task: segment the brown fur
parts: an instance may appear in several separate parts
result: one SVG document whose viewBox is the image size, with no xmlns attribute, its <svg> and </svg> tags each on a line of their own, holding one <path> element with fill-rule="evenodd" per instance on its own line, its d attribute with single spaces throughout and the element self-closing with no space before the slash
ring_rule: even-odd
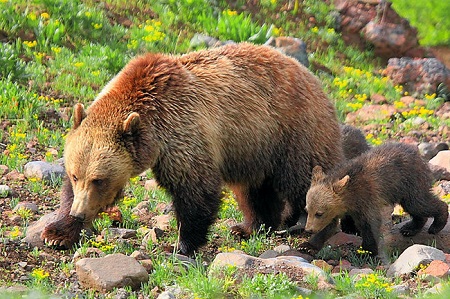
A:
<svg viewBox="0 0 450 299">
<path fill-rule="evenodd" d="M 239 205 L 244 214 L 244 223 L 233 229 L 246 236 L 265 223 L 266 228 L 279 226 L 283 220 L 288 224 L 294 224 L 302 213 L 313 166 L 320 165 L 327 170 L 342 159 L 339 129 L 333 105 L 324 94 L 318 81 L 309 71 L 294 60 L 269 47 L 242 43 L 178 56 L 148 54 L 132 60 L 104 89 L 85 113 L 80 104 L 75 109 L 74 126 L 66 140 L 65 153 L 66 171 L 74 190 L 74 201 L 69 214 L 90 223 L 101 207 L 113 203 L 130 177 L 135 176 L 150 168 L 158 181 L 172 196 L 180 233 L 180 252 L 191 253 L 205 243 L 208 227 L 214 222 L 220 203 L 221 187 L 224 183 L 232 186 L 238 196 Z M 282 215 L 283 210 L 291 211 L 291 215 Z"/>
<path fill-rule="evenodd" d="M 405 236 L 411 236 L 417 234 L 423 227 L 428 217 L 434 217 L 434 221 L 427 232 L 437 234 L 446 224 L 448 216 L 448 205 L 437 198 L 430 190 L 432 186 L 432 179 L 430 170 L 419 154 L 416 148 L 402 143 L 386 143 L 336 167 L 326 175 L 319 166 L 314 168 L 312 178 L 311 187 L 307 194 L 306 205 L 308 216 L 306 231 L 316 233 L 329 228 L 330 223 L 335 223 L 337 219 L 349 214 L 353 219 L 363 238 L 362 248 L 378 255 L 378 243 L 380 235 L 381 215 L 381 210 L 384 205 L 390 205 L 399 204 L 412 216 L 412 220 L 401 228 L 401 233 Z"/>
</svg>

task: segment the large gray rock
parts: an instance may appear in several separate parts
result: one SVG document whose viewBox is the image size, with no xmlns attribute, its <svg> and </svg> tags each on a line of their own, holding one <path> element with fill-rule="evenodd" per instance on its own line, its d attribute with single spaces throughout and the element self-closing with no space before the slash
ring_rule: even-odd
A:
<svg viewBox="0 0 450 299">
<path fill-rule="evenodd" d="M 49 163 L 42 161 L 32 161 L 25 164 L 24 169 L 24 173 L 25 177 L 30 178 L 35 178 L 46 181 L 50 181 L 59 178 L 63 177 L 65 172 L 64 167 L 58 164 Z"/>
<path fill-rule="evenodd" d="M 58 215 L 57 211 L 54 211 L 54 212 L 47 214 L 42 217 L 37 221 L 34 222 L 29 225 L 26 232 L 26 236 L 22 239 L 22 242 L 26 243 L 31 246 L 41 248 L 45 245 L 43 241 L 40 237 L 41 234 L 47 224 L 55 221 Z"/>
<path fill-rule="evenodd" d="M 149 278 L 147 271 L 136 259 L 122 254 L 113 254 L 100 258 L 86 258 L 79 260 L 76 264 L 76 271 L 80 284 L 85 288 L 92 288 L 101 292 L 106 292 L 110 291 L 114 288 L 129 286 L 133 289 L 138 289 L 141 285 L 143 283 L 147 282 Z"/>
<path fill-rule="evenodd" d="M 435 156 L 428 162 L 431 164 L 439 166 L 446 169 L 446 170 L 450 172 L 450 150 L 442 150 L 444 151 L 439 151 L 436 156 Z"/>
<path fill-rule="evenodd" d="M 389 268 L 387 272 L 387 276 L 391 277 L 400 275 L 404 274 L 408 274 L 416 270 L 418 266 L 424 263 L 429 264 L 431 261 L 436 260 L 445 261 L 445 256 L 444 252 L 436 248 L 424 245 L 416 244 L 415 245 L 408 247 Z"/>
</svg>

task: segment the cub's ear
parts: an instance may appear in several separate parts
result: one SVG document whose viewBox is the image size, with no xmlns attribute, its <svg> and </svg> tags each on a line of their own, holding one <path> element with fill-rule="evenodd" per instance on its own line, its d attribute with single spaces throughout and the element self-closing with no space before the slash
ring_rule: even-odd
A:
<svg viewBox="0 0 450 299">
<path fill-rule="evenodd" d="M 312 182 L 317 182 L 321 180 L 325 177 L 325 175 L 321 166 L 315 166 L 312 171 Z"/>
<path fill-rule="evenodd" d="M 347 185 L 350 179 L 349 175 L 346 175 L 341 179 L 336 182 L 335 181 L 332 185 L 333 191 L 335 193 L 339 193 L 343 191 Z"/>
<path fill-rule="evenodd" d="M 140 122 L 140 116 L 139 114 L 135 112 L 131 112 L 123 123 L 123 132 L 126 134 L 131 134 L 135 133 L 138 130 Z"/>
<path fill-rule="evenodd" d="M 74 121 L 72 129 L 77 129 L 80 125 L 82 121 L 86 116 L 86 112 L 85 112 L 83 104 L 79 103 L 77 103 L 76 105 L 75 103 L 73 114 L 73 121 Z"/>
</svg>

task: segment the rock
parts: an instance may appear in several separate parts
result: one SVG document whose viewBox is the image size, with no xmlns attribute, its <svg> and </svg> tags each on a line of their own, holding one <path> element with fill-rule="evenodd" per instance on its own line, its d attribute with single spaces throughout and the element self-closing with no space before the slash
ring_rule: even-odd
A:
<svg viewBox="0 0 450 299">
<path fill-rule="evenodd" d="M 450 150 L 442 150 L 444 151 L 439 151 L 436 156 L 429 161 L 430 164 L 436 165 L 444 168 L 448 171 L 450 172 Z"/>
<path fill-rule="evenodd" d="M 302 258 L 294 256 L 280 256 L 273 258 L 262 259 L 247 255 L 243 253 L 233 252 L 227 252 L 225 253 L 219 253 L 211 264 L 210 267 L 210 271 L 216 271 L 224 267 L 229 267 L 231 266 L 248 271 L 252 271 L 256 273 L 273 273 L 284 272 L 290 277 L 295 277 L 296 280 L 302 280 L 307 276 L 312 275 L 317 276 L 323 288 L 327 288 L 330 287 L 327 276 L 324 271 L 320 268 L 307 262 L 307 261 Z"/>
<path fill-rule="evenodd" d="M 378 105 L 387 104 L 388 102 L 385 96 L 384 96 L 380 94 L 372 94 L 370 97 L 372 103 Z"/>
<path fill-rule="evenodd" d="M 450 101 L 446 101 L 441 107 L 437 109 L 435 113 L 437 117 L 438 117 L 443 120 L 449 119 L 450 117 Z"/>
<path fill-rule="evenodd" d="M 131 229 L 119 228 L 106 228 L 108 229 L 104 229 L 101 234 L 103 236 L 107 235 L 109 237 L 115 238 L 128 239 L 136 237 L 136 230 Z"/>
<path fill-rule="evenodd" d="M 134 258 L 139 261 L 142 260 L 150 259 L 150 255 L 149 257 L 146 253 L 137 250 L 133 252 L 130 256 Z"/>
<path fill-rule="evenodd" d="M 41 161 L 32 161 L 25 164 L 24 169 L 24 173 L 25 177 L 30 178 L 35 178 L 46 181 L 50 181 L 58 178 L 62 178 L 65 173 L 64 167 L 58 164 L 54 164 Z"/>
<path fill-rule="evenodd" d="M 333 268 L 333 266 L 328 264 L 326 261 L 322 260 L 315 260 L 311 261 L 311 264 L 316 266 L 320 268 L 325 271 L 330 272 Z"/>
<path fill-rule="evenodd" d="M 438 152 L 449 149 L 449 145 L 446 143 L 439 143 L 437 144 L 433 143 L 423 142 L 418 145 L 419 153 L 428 161 L 435 157 Z"/>
<path fill-rule="evenodd" d="M 161 215 L 155 216 L 151 219 L 156 222 L 155 223 L 154 227 L 156 227 L 162 230 L 163 231 L 168 231 L 170 226 L 170 220 L 173 218 L 172 215 L 167 214 L 169 215 Z"/>
<path fill-rule="evenodd" d="M 57 211 L 54 211 L 54 212 L 47 214 L 42 217 L 37 221 L 34 222 L 29 225 L 26 231 L 26 235 L 22 240 L 22 242 L 26 243 L 32 247 L 44 248 L 45 243 L 41 240 L 40 236 L 46 225 L 49 223 L 56 221 L 58 215 Z"/>
<path fill-rule="evenodd" d="M 19 202 L 13 209 L 14 212 L 18 211 L 20 209 L 27 209 L 31 211 L 32 213 L 37 214 L 39 211 L 39 209 L 35 202 Z"/>
<path fill-rule="evenodd" d="M 11 194 L 12 190 L 9 186 L 5 185 L 0 185 L 0 197 L 6 197 Z"/>
<path fill-rule="evenodd" d="M 0 165 L 0 176 L 3 175 L 7 174 L 9 171 L 9 167 L 6 165 Z"/>
<path fill-rule="evenodd" d="M 361 246 L 362 242 L 362 238 L 358 236 L 342 232 L 338 232 L 326 241 L 325 245 L 329 245 L 333 247 L 338 247 L 344 245 L 351 244 L 357 247 Z"/>
<path fill-rule="evenodd" d="M 344 271 L 349 271 L 353 269 L 354 268 L 349 261 L 345 260 L 346 259 L 341 259 L 339 262 L 339 264 L 333 268 L 332 273 L 340 273 Z"/>
<path fill-rule="evenodd" d="M 308 54 L 306 50 L 307 46 L 301 39 L 292 37 L 272 37 L 264 44 L 272 46 L 281 52 L 286 55 L 294 58 L 306 67 L 309 67 L 309 63 Z"/>
<path fill-rule="evenodd" d="M 434 180 L 437 181 L 445 180 L 450 181 L 450 171 L 447 171 L 447 169 L 438 165 L 435 165 L 430 163 L 428 164 L 433 176 Z"/>
<path fill-rule="evenodd" d="M 367 122 L 373 120 L 377 120 L 379 121 L 388 119 L 395 114 L 397 110 L 394 105 L 386 104 L 381 105 L 365 105 L 360 109 L 356 111 L 348 113 L 346 117 L 345 123 L 351 124 L 361 122 Z"/>
<path fill-rule="evenodd" d="M 372 269 L 368 268 L 359 269 L 355 268 L 350 270 L 349 275 L 350 277 L 355 276 L 361 277 L 362 275 L 366 275 L 374 273 L 374 271 Z"/>
<path fill-rule="evenodd" d="M 370 1 L 342 0 L 337 0 L 333 2 L 339 14 L 339 25 L 344 42 L 357 47 L 362 50 L 370 46 L 374 48 L 374 53 L 384 59 L 395 57 L 407 56 L 414 57 L 422 57 L 425 53 L 424 49 L 419 46 L 416 29 L 410 26 L 409 22 L 400 16 L 392 9 L 390 1 Z"/>
<path fill-rule="evenodd" d="M 390 277 L 398 276 L 404 274 L 408 274 L 416 270 L 419 265 L 427 261 L 431 261 L 436 260 L 445 261 L 445 254 L 441 250 L 425 245 L 416 244 L 407 248 L 389 268 L 387 271 L 387 276 Z"/>
<path fill-rule="evenodd" d="M 144 184 L 144 188 L 148 191 L 153 191 L 158 189 L 159 187 L 159 186 L 156 180 L 154 179 L 148 179 L 150 180 L 146 180 Z"/>
<path fill-rule="evenodd" d="M 84 288 L 89 289 L 91 288 L 101 292 L 106 292 L 110 291 L 114 288 L 117 288 L 129 286 L 133 289 L 138 289 L 142 283 L 148 282 L 149 277 L 146 269 L 133 258 L 122 254 L 112 254 L 101 258 L 85 258 L 76 262 L 76 272 L 80 283 Z"/>
<path fill-rule="evenodd" d="M 264 252 L 258 257 L 262 259 L 273 258 L 277 257 L 279 253 L 277 251 L 273 250 L 268 250 Z"/>
<path fill-rule="evenodd" d="M 403 57 L 399 58 L 392 58 L 388 60 L 388 64 L 385 70 L 383 70 L 383 75 L 390 77 L 394 84 L 403 86 L 404 90 L 411 93 L 416 92 L 420 94 L 430 93 L 430 94 L 435 92 L 437 87 L 440 83 L 444 83 L 445 85 L 450 87 L 450 70 L 445 67 L 441 62 L 434 58 L 415 59 L 407 57 Z"/>
<path fill-rule="evenodd" d="M 291 249 L 290 246 L 282 244 L 280 245 L 279 245 L 273 248 L 273 250 L 280 254 L 285 252 Z"/>
<path fill-rule="evenodd" d="M 220 46 L 224 44 L 219 40 L 215 38 L 202 34 L 196 33 L 192 38 L 190 41 L 190 47 L 196 49 L 194 48 L 202 47 L 206 47 L 208 48 Z"/>
<path fill-rule="evenodd" d="M 86 249 L 81 250 L 81 248 L 77 250 L 74 254 L 72 258 L 72 263 L 74 263 L 74 264 L 81 259 L 86 258 L 97 258 L 104 257 L 105 255 L 105 253 L 98 248 L 93 247 L 89 247 Z"/>
<path fill-rule="evenodd" d="M 174 295 L 171 291 L 166 291 L 162 292 L 162 293 L 158 295 L 157 299 L 176 299 L 175 293 Z"/>
<path fill-rule="evenodd" d="M 433 260 L 428 266 L 427 268 L 419 270 L 417 275 L 430 275 L 434 277 L 445 279 L 449 276 L 450 266 L 445 262 L 441 260 Z"/>
<path fill-rule="evenodd" d="M 146 269 L 147 273 L 151 273 L 153 270 L 153 263 L 151 259 L 142 259 L 144 260 L 139 260 L 139 263 Z"/>
<path fill-rule="evenodd" d="M 410 292 L 410 288 L 409 286 L 405 284 L 400 284 L 402 285 L 398 285 L 392 286 L 392 293 L 399 296 L 401 298 L 407 298 L 409 297 L 404 295 L 408 295 Z"/>
<path fill-rule="evenodd" d="M 424 295 L 429 295 L 436 294 L 434 295 L 442 294 L 442 293 L 445 288 L 443 284 L 442 283 L 438 283 L 429 289 L 425 291 Z M 437 297 L 433 296 L 432 298 L 445 298 L 443 297 Z"/>
<path fill-rule="evenodd" d="M 427 221 L 424 227 L 419 233 L 414 236 L 410 237 L 405 237 L 400 233 L 400 229 L 406 222 L 399 223 L 392 226 L 387 230 L 383 233 L 384 245 L 388 252 L 397 251 L 395 250 L 402 251 L 406 249 L 410 246 L 414 244 L 433 244 L 437 249 L 446 250 L 450 247 L 450 221 L 447 222 L 447 224 L 442 231 L 435 235 L 427 233 L 427 231 L 433 220 L 432 218 Z"/>
</svg>

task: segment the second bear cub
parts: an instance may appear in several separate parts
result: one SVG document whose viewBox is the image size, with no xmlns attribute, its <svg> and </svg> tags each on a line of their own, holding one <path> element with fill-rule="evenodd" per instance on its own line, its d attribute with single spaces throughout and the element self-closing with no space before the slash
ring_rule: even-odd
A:
<svg viewBox="0 0 450 299">
<path fill-rule="evenodd" d="M 378 255 L 378 243 L 382 221 L 381 216 L 382 207 L 388 204 L 392 205 L 399 204 L 412 216 L 412 220 L 405 224 L 401 229 L 401 233 L 405 236 L 412 236 L 418 233 L 424 226 L 429 216 L 435 219 L 427 232 L 435 234 L 443 229 L 447 222 L 448 215 L 448 205 L 436 197 L 430 190 L 432 186 L 432 177 L 429 167 L 414 147 L 400 143 L 386 143 L 342 164 L 325 174 L 320 166 L 316 166 L 313 170 L 311 186 L 306 196 L 306 208 L 308 215 L 305 231 L 316 233 L 329 228 L 331 222 L 348 214 L 353 218 L 362 238 L 362 248 L 370 252 L 374 255 Z"/>
</svg>

